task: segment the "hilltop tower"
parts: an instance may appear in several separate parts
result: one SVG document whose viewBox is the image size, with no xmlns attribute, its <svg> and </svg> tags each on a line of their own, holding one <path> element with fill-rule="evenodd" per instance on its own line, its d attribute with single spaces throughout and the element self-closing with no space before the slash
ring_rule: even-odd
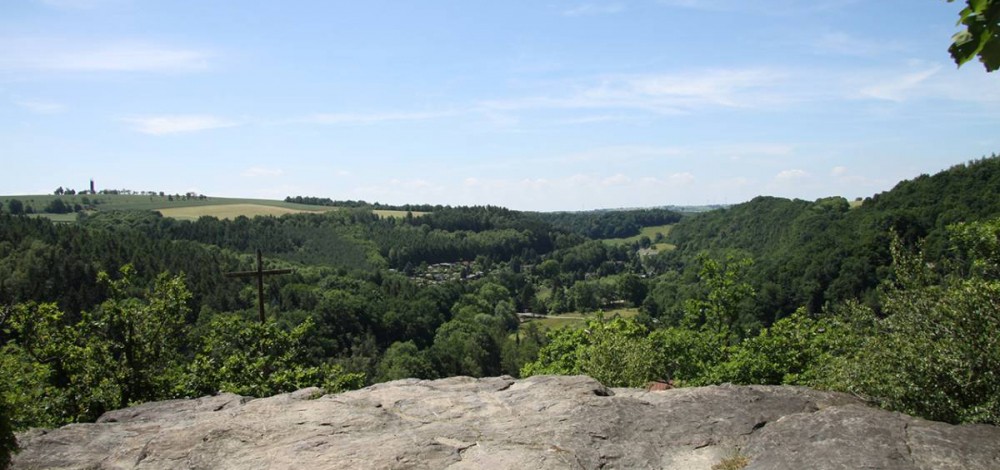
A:
<svg viewBox="0 0 1000 470">
<path fill-rule="evenodd" d="M 96 194 L 94 181 L 91 177 L 90 182 L 90 193 L 92 194 Z"/>
</svg>

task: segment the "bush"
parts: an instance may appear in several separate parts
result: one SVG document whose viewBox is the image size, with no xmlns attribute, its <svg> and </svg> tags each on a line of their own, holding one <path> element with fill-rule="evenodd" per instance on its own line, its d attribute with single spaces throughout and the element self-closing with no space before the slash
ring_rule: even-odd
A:
<svg viewBox="0 0 1000 470">
<path fill-rule="evenodd" d="M 6 384 L 0 382 L 0 470 L 6 470 L 9 466 L 13 454 L 17 452 L 18 448 L 16 439 L 13 430 L 11 419 L 12 408 L 7 399 L 7 395 Z"/>
<path fill-rule="evenodd" d="M 283 330 L 272 321 L 263 324 L 258 322 L 247 322 L 235 316 L 226 316 L 211 323 L 211 333 L 205 337 L 200 351 L 188 366 L 185 380 L 178 385 L 177 395 L 202 395 L 226 392 L 257 397 L 264 397 L 314 386 L 323 387 L 328 394 L 361 388 L 364 384 L 364 374 L 345 372 L 340 365 L 321 364 L 317 366 L 309 365 L 306 360 L 302 339 L 313 327 L 312 320 L 307 320 L 290 331 Z"/>
<path fill-rule="evenodd" d="M 433 367 L 425 354 L 419 350 L 413 341 L 393 343 L 386 351 L 378 366 L 378 375 L 376 381 L 381 382 L 409 378 L 429 379 L 434 377 Z"/>
<path fill-rule="evenodd" d="M 651 380 L 659 379 L 658 372 L 663 361 L 651 343 L 647 329 L 632 319 L 618 318 L 606 322 L 600 313 L 597 319 L 590 321 L 585 329 L 564 329 L 549 333 L 549 344 L 540 350 L 538 361 L 526 364 L 521 371 L 521 377 L 546 374 L 573 375 L 584 374 L 593 377 L 608 387 L 643 387 Z"/>
<path fill-rule="evenodd" d="M 883 287 L 884 307 L 880 317 L 866 307 L 855 305 L 850 313 L 859 323 L 871 325 L 858 333 L 863 340 L 857 352 L 841 358 L 830 379 L 832 386 L 858 393 L 887 408 L 930 419 L 955 423 L 973 423 L 1000 424 L 1000 343 L 997 339 L 1000 328 L 1000 281 L 995 268 L 1000 262 L 1000 218 L 989 222 L 954 226 L 950 229 L 961 259 L 971 261 L 970 266 L 936 266 L 926 262 L 922 254 L 911 255 L 903 251 L 898 242 L 893 246 L 894 279 Z"/>
<path fill-rule="evenodd" d="M 757 336 L 743 341 L 737 346 L 729 348 L 728 359 L 716 365 L 707 371 L 703 381 L 707 383 L 723 383 L 773 385 L 814 385 L 820 380 L 817 376 L 834 356 L 845 353 L 854 342 L 848 328 L 835 317 L 812 319 L 801 309 L 795 315 L 780 320 Z"/>
</svg>

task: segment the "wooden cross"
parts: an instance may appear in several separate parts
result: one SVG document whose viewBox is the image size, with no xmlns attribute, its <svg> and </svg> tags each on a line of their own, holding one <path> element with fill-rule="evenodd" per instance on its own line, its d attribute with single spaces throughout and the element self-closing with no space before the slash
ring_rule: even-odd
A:
<svg viewBox="0 0 1000 470">
<path fill-rule="evenodd" d="M 259 248 L 256 252 L 257 258 L 257 269 L 253 271 L 245 271 L 226 273 L 225 276 L 231 278 L 257 277 L 259 317 L 261 323 L 265 323 L 265 315 L 263 293 L 263 282 L 264 276 L 284 274 L 289 274 L 294 271 L 290 269 L 263 270 L 262 259 L 262 253 Z"/>
</svg>

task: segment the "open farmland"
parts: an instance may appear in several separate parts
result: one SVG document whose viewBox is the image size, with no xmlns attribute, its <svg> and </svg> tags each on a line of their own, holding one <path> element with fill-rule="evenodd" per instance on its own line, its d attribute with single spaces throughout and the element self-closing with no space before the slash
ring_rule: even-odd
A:
<svg viewBox="0 0 1000 470">
<path fill-rule="evenodd" d="M 651 241 L 655 240 L 657 234 L 662 234 L 664 238 L 669 234 L 674 224 L 667 225 L 646 227 L 642 228 L 639 234 L 631 237 L 624 238 L 604 239 L 603 242 L 612 245 L 617 245 L 638 243 L 643 236 L 648 237 Z M 673 250 L 677 246 L 667 243 L 655 243 L 649 246 L 659 252 Z"/>
<path fill-rule="evenodd" d="M 158 209 L 163 216 L 184 220 L 196 220 L 203 216 L 210 216 L 222 219 L 233 219 L 240 216 L 252 217 L 259 216 L 278 216 L 299 213 L 319 213 L 334 209 L 304 210 L 257 204 L 226 204 L 222 205 L 193 206 Z"/>
<path fill-rule="evenodd" d="M 383 218 L 394 217 L 405 217 L 408 211 L 396 210 L 387 210 L 377 209 L 372 211 Z M 427 214 L 427 212 L 423 212 L 411 211 L 411 212 L 414 217 L 418 217 Z"/>
<path fill-rule="evenodd" d="M 597 313 L 581 313 L 574 312 L 556 315 L 551 315 L 546 318 L 528 319 L 527 322 L 534 323 L 538 325 L 542 330 L 552 330 L 565 327 L 576 328 L 583 327 L 589 321 L 597 317 Z M 619 316 L 629 318 L 639 315 L 638 309 L 632 308 L 624 308 L 605 311 L 604 314 L 605 319 L 610 319 Z"/>
</svg>

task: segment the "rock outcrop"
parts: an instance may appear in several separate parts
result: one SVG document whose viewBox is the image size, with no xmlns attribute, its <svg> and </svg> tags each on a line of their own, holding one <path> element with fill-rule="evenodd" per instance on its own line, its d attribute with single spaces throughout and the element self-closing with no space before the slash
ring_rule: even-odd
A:
<svg viewBox="0 0 1000 470">
<path fill-rule="evenodd" d="M 434 381 L 403 380 L 336 395 L 321 395 L 317 388 L 261 399 L 251 399 L 229 394 L 195 399 L 150 403 L 105 414 L 97 423 L 69 425 L 56 430 L 35 430 L 19 435 L 23 450 L 15 459 L 14 469 L 613 469 L 709 469 L 725 460 L 747 462 L 746 469 L 1000 469 L 1000 428 L 982 425 L 952 426 L 868 407 L 849 396 L 795 387 L 719 386 L 650 392 L 634 389 L 609 389 L 589 377 L 540 376 L 518 381 L 508 377 L 477 379 L 460 377 Z"/>
</svg>

